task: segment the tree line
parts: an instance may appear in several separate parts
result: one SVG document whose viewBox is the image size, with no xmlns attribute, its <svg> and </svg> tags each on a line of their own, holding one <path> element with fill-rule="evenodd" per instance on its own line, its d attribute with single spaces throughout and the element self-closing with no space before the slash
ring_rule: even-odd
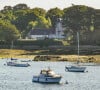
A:
<svg viewBox="0 0 100 90">
<path fill-rule="evenodd" d="M 52 8 L 47 11 L 45 9 L 36 7 L 37 8 L 32 8 L 32 9 L 25 4 L 18 4 L 13 7 L 9 6 L 5 6 L 0 12 L 0 40 L 3 41 L 9 41 L 16 40 L 20 38 L 25 38 L 28 33 L 31 29 L 40 28 L 55 28 L 56 24 L 58 18 L 62 18 L 62 22 L 65 29 L 64 31 L 66 38 L 69 42 L 70 43 L 75 43 L 76 39 L 75 41 L 76 36 L 76 32 L 79 32 L 80 34 L 81 43 L 86 44 L 94 44 L 92 43 L 100 44 L 99 34 L 100 32 L 99 28 L 100 30 L 99 23 L 100 25 L 100 20 L 98 20 L 100 15 L 100 10 L 94 9 L 94 8 L 83 5 L 73 5 L 67 8 L 64 8 L 62 11 L 61 9 L 56 7 L 54 8 Z"/>
</svg>

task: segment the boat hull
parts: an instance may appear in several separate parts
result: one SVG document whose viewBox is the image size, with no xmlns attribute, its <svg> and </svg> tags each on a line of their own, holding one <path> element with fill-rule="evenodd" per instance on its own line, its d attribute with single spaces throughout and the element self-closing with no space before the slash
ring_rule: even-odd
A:
<svg viewBox="0 0 100 90">
<path fill-rule="evenodd" d="M 12 62 L 7 62 L 7 66 L 15 66 L 16 64 Z"/>
<path fill-rule="evenodd" d="M 11 62 L 7 62 L 8 67 L 9 66 L 22 67 L 26 67 L 30 66 L 28 63 L 24 64 L 17 63 Z"/>
<path fill-rule="evenodd" d="M 31 65 L 27 64 L 17 64 L 14 66 L 19 67 L 27 67 Z"/>
<path fill-rule="evenodd" d="M 45 77 L 33 76 L 32 82 L 45 83 L 59 83 L 61 79 L 61 77 Z"/>
<path fill-rule="evenodd" d="M 66 67 L 64 68 L 68 70 L 66 71 L 73 72 L 85 72 L 86 67 L 84 67 L 78 66 L 80 67 L 76 66 L 71 66 L 73 67 Z"/>
</svg>

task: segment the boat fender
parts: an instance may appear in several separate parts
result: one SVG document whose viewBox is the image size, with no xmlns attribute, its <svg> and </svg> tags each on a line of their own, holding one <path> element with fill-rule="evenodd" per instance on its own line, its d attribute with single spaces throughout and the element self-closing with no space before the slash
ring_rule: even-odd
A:
<svg viewBox="0 0 100 90">
<path fill-rule="evenodd" d="M 6 65 L 5 63 L 4 65 Z"/>
<path fill-rule="evenodd" d="M 87 70 L 86 72 L 88 72 Z"/>
</svg>

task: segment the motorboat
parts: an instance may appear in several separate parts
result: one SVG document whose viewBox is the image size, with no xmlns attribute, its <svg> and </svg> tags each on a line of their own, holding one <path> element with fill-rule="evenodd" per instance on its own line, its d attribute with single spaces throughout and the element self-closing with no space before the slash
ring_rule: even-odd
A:
<svg viewBox="0 0 100 90">
<path fill-rule="evenodd" d="M 10 61 L 6 63 L 8 64 L 6 65 L 10 66 L 21 67 L 27 67 L 31 65 L 27 63 L 21 63 Z"/>
<path fill-rule="evenodd" d="M 62 76 L 57 74 L 55 74 L 55 72 L 53 70 L 49 69 L 47 70 L 41 70 L 40 74 L 36 76 L 33 76 L 32 82 L 45 83 L 59 83 L 61 80 Z"/>
</svg>

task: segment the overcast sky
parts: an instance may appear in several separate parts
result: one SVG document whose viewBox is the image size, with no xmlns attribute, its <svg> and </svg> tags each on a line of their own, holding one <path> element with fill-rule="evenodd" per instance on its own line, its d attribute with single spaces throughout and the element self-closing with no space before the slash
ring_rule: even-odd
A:
<svg viewBox="0 0 100 90">
<path fill-rule="evenodd" d="M 100 0 L 0 0 L 0 10 L 3 9 L 4 6 L 12 6 L 12 7 L 16 5 L 17 4 L 21 4 L 19 3 L 23 4 L 22 3 L 29 5 L 27 6 L 31 8 L 38 7 L 43 8 L 47 10 L 51 8 L 53 8 L 57 7 L 61 9 L 71 6 L 72 4 L 79 5 L 84 5 L 92 7 L 96 9 L 100 9 Z"/>
</svg>

